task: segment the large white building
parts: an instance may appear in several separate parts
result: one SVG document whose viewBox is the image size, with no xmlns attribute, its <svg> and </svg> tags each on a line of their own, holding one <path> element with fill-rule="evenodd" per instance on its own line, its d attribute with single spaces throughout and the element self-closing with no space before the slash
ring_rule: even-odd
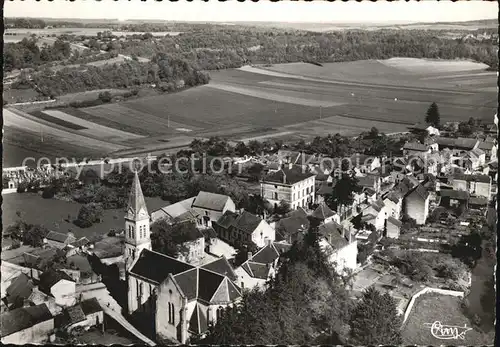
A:
<svg viewBox="0 0 500 347">
<path fill-rule="evenodd" d="M 271 173 L 264 178 L 261 183 L 261 195 L 276 207 L 283 201 L 287 202 L 293 210 L 299 207 L 308 208 L 310 204 L 314 202 L 315 198 L 315 174 L 300 166 L 289 164 L 279 170 Z"/>
</svg>

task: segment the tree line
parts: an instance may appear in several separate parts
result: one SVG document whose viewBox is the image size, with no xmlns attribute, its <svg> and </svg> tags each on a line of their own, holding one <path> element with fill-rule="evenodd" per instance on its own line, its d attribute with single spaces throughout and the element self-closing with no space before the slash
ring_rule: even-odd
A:
<svg viewBox="0 0 500 347">
<path fill-rule="evenodd" d="M 132 60 L 127 61 L 121 64 L 111 64 L 100 66 L 88 66 L 84 70 L 67 68 L 54 73 L 48 70 L 32 75 L 32 81 L 36 84 L 43 95 L 52 97 L 64 94 L 98 89 L 138 87 L 144 85 L 155 85 L 163 91 L 169 91 L 208 83 L 209 75 L 192 67 L 187 61 L 175 58 L 163 54 L 156 57 L 153 61 L 145 63 Z"/>
</svg>

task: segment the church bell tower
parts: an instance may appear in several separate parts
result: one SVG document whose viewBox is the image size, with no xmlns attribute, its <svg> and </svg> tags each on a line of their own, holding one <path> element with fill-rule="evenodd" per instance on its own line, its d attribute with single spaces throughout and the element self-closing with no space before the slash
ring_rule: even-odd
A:
<svg viewBox="0 0 500 347">
<path fill-rule="evenodd" d="M 134 178 L 132 183 L 127 210 L 125 217 L 125 252 L 124 257 L 126 266 L 126 270 L 128 270 L 133 261 L 137 258 L 142 250 L 145 249 L 151 250 L 150 227 L 150 219 L 142 191 L 137 171 L 137 169 L 134 174 Z"/>
</svg>

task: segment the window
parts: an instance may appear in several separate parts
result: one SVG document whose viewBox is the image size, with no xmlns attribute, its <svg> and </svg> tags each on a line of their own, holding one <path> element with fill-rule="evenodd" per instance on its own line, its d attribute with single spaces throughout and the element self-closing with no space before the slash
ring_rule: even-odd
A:
<svg viewBox="0 0 500 347">
<path fill-rule="evenodd" d="M 222 318 L 223 310 L 223 309 L 220 305 L 217 309 L 216 314 L 216 319 L 217 321 Z"/>
<path fill-rule="evenodd" d="M 274 193 L 273 194 L 273 198 L 274 200 L 278 200 L 278 193 L 276 192 Z"/>
<path fill-rule="evenodd" d="M 241 287 L 243 290 L 244 288 L 244 283 L 242 280 L 240 288 Z"/>
</svg>

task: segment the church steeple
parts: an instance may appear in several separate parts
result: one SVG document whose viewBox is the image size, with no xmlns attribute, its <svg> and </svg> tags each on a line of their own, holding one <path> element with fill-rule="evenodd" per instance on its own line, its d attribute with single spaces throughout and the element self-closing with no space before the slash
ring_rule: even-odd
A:
<svg viewBox="0 0 500 347">
<path fill-rule="evenodd" d="M 135 171 L 130 193 L 128 205 L 126 218 L 132 220 L 142 220 L 149 217 L 144 197 L 142 191 L 137 171 Z"/>
<path fill-rule="evenodd" d="M 141 187 L 137 171 L 135 171 L 130 193 L 129 197 L 129 201 L 125 218 L 125 252 L 124 256 L 126 264 L 127 271 L 135 258 L 136 259 L 141 251 L 146 248 L 151 250 L 150 227 L 150 219 Z"/>
</svg>

